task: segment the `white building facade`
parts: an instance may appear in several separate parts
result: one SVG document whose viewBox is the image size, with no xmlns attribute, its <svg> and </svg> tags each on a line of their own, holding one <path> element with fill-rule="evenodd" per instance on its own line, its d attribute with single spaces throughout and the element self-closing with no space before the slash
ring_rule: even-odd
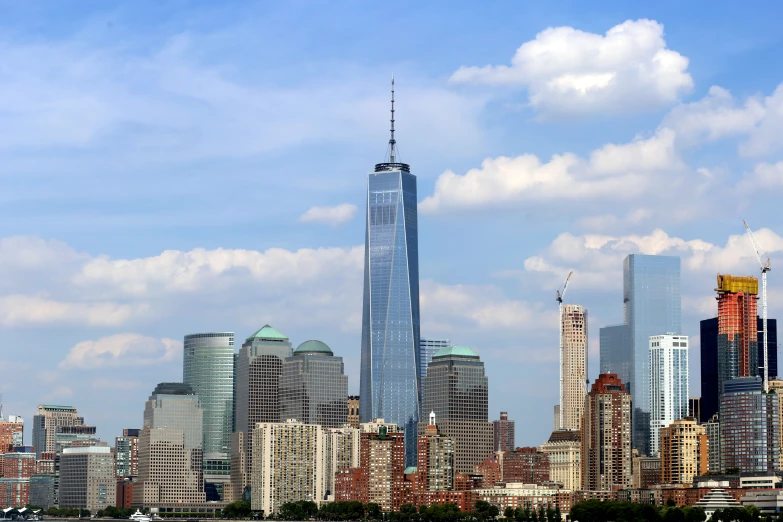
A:
<svg viewBox="0 0 783 522">
<path fill-rule="evenodd" d="M 660 430 L 676 420 L 688 417 L 689 364 L 688 359 L 688 336 L 667 334 L 650 337 L 650 436 L 650 453 L 654 455 L 660 453 Z"/>
</svg>

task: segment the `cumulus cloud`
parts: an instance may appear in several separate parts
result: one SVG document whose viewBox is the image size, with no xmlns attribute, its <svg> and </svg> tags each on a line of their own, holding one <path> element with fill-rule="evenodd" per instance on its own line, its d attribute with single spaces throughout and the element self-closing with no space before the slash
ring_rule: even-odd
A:
<svg viewBox="0 0 783 522">
<path fill-rule="evenodd" d="M 182 351 L 182 342 L 166 338 L 158 339 L 134 333 L 124 333 L 92 340 L 80 342 L 71 348 L 68 354 L 59 366 L 64 369 L 91 369 L 134 366 L 146 366 L 159 364 L 171 361 Z"/>
<path fill-rule="evenodd" d="M 611 28 L 603 35 L 585 32 L 569 27 L 549 28 L 537 34 L 535 39 L 522 44 L 512 58 L 511 65 L 463 66 L 452 75 L 451 82 L 528 87 L 529 104 L 537 111 L 556 113 L 582 113 L 654 108 L 674 102 L 693 87 L 693 80 L 687 71 L 688 59 L 677 52 L 667 48 L 662 25 L 654 21 L 642 19 L 634 21 L 630 20 Z"/>
<path fill-rule="evenodd" d="M 310 208 L 298 218 L 300 222 L 310 223 L 310 222 L 330 225 L 333 227 L 338 227 L 353 219 L 357 211 L 356 205 L 346 203 L 331 207 L 323 207 L 315 206 Z"/>
<path fill-rule="evenodd" d="M 16 295 L 7 295 L 0 297 L 0 323 L 7 326 L 38 325 L 58 323 L 97 326 L 116 326 L 124 323 L 133 317 L 143 314 L 149 307 L 144 303 L 130 305 L 111 302 L 70 302 L 54 300 L 38 296 Z"/>
<path fill-rule="evenodd" d="M 638 199 L 655 184 L 661 181 L 660 173 L 676 171 L 683 167 L 674 148 L 674 135 L 669 129 L 663 129 L 648 139 L 639 137 L 626 144 L 608 144 L 594 151 L 587 160 L 570 153 L 554 156 L 545 164 L 535 155 L 527 154 L 513 158 L 503 157 L 485 159 L 481 166 L 461 175 L 448 171 L 438 177 L 433 195 L 425 198 L 419 207 L 422 212 L 435 213 L 469 207 L 484 207 L 511 202 L 530 202 L 536 204 L 549 201 L 582 200 L 609 198 L 614 201 Z"/>
</svg>

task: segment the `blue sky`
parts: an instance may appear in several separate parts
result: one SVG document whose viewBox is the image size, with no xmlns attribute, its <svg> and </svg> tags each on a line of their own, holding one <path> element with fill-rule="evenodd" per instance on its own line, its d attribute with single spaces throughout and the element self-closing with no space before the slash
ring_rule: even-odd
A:
<svg viewBox="0 0 783 522">
<path fill-rule="evenodd" d="M 597 374 L 598 328 L 622 321 L 621 260 L 631 252 L 680 255 L 683 263 L 683 333 L 697 339 L 699 319 L 714 316 L 715 273 L 755 274 L 758 269 L 740 220 L 746 217 L 774 261 L 783 249 L 778 204 L 783 186 L 783 79 L 777 3 L 741 7 L 729 2 L 650 3 L 514 2 L 400 2 L 369 5 L 361 2 L 78 2 L 5 3 L 0 9 L 0 313 L 0 360 L 5 412 L 31 419 L 38 402 L 74 403 L 105 440 L 141 423 L 144 400 L 159 381 L 181 379 L 181 340 L 186 333 L 234 330 L 239 341 L 267 322 L 289 335 L 295 344 L 317 337 L 345 359 L 352 393 L 358 391 L 364 193 L 367 173 L 383 158 L 388 136 L 388 88 L 393 73 L 397 84 L 397 136 L 402 158 L 419 178 L 422 334 L 476 347 L 489 373 L 491 418 L 506 409 L 519 423 L 518 444 L 541 444 L 550 433 L 557 392 L 557 324 L 555 291 L 571 268 L 576 271 L 566 300 L 589 308 L 591 379 Z M 780 316 L 782 285 L 770 274 L 770 317 Z M 692 395 L 698 395 L 698 353 L 691 352 Z"/>
</svg>

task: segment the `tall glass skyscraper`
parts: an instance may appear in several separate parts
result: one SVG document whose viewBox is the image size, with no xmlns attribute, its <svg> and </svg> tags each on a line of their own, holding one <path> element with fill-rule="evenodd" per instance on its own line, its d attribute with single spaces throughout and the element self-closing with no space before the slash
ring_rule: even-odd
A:
<svg viewBox="0 0 783 522">
<path fill-rule="evenodd" d="M 427 375 L 427 369 L 434 355 L 443 348 L 448 348 L 452 346 L 450 341 L 446 339 L 428 339 L 420 338 L 420 400 L 422 405 L 423 403 L 425 391 L 424 390 L 425 379 Z"/>
<path fill-rule="evenodd" d="M 650 418 L 649 337 L 656 335 L 681 333 L 681 306 L 680 257 L 631 254 L 624 259 L 624 290 L 623 295 L 624 325 L 602 328 L 600 334 L 600 371 L 616 373 L 625 384 L 633 399 L 633 447 L 643 454 L 650 455 Z"/>
<path fill-rule="evenodd" d="M 409 165 L 396 162 L 396 143 L 394 139 L 394 115 L 392 90 L 392 133 L 389 162 L 377 164 L 368 177 L 365 252 L 360 386 L 360 421 L 367 422 L 379 417 L 405 428 L 406 466 L 415 466 L 417 454 L 416 443 L 416 428 L 419 417 L 419 396 L 421 368 L 420 341 L 418 250 L 416 177 L 410 173 Z"/>
<path fill-rule="evenodd" d="M 234 366 L 234 332 L 213 332 L 187 335 L 184 339 L 183 382 L 189 385 L 198 396 L 203 410 L 203 459 L 205 479 L 208 484 L 208 500 L 217 500 L 213 496 L 222 497 L 222 485 L 230 481 L 230 442 L 233 424 Z"/>
</svg>

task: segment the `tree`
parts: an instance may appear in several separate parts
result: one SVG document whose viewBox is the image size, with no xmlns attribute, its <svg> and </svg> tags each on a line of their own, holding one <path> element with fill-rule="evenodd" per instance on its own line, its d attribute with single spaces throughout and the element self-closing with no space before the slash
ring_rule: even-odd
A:
<svg viewBox="0 0 783 522">
<path fill-rule="evenodd" d="M 245 501 L 236 501 L 228 504 L 222 511 L 223 517 L 230 519 L 246 519 L 250 517 L 252 511 L 250 503 Z"/>
<path fill-rule="evenodd" d="M 504 518 L 515 518 L 515 509 L 509 506 L 507 507 L 506 507 L 503 514 Z"/>
<path fill-rule="evenodd" d="M 367 503 L 366 508 L 367 518 L 371 520 L 380 520 L 382 517 L 382 511 L 380 507 L 377 503 Z"/>
</svg>

